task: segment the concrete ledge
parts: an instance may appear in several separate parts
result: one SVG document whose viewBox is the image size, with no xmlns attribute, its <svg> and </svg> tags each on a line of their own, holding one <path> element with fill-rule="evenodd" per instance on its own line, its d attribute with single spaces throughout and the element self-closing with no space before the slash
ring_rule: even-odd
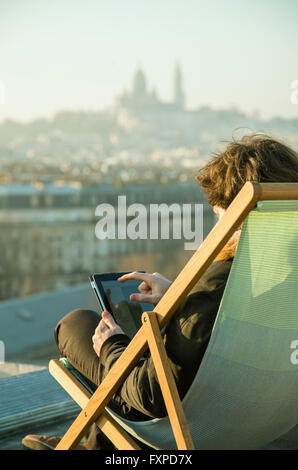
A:
<svg viewBox="0 0 298 470">
<path fill-rule="evenodd" d="M 13 362 L 6 362 L 2 364 L 0 364 L 0 379 L 7 378 L 14 376 L 23 374 L 36 371 L 45 370 L 46 368 L 47 367 L 30 364 L 26 364 Z"/>
<path fill-rule="evenodd" d="M 36 349 L 54 344 L 54 329 L 59 320 L 66 314 L 77 308 L 85 308 L 99 311 L 98 303 L 89 282 L 75 286 L 57 290 L 50 292 L 38 294 L 23 298 L 9 300 L 0 302 L 0 339 L 3 343 L 5 347 L 5 360 L 15 360 L 15 356 L 20 356 Z"/>
</svg>

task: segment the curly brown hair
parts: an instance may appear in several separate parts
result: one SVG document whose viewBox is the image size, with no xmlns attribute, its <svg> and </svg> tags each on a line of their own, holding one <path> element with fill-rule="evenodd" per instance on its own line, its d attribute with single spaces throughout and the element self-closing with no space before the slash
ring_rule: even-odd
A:
<svg viewBox="0 0 298 470">
<path fill-rule="evenodd" d="M 199 171 L 196 177 L 206 195 L 207 200 L 211 206 L 217 206 L 226 209 L 247 181 L 268 182 L 298 182 L 298 153 L 287 145 L 265 134 L 256 133 L 252 135 L 243 137 L 239 140 L 230 142 L 225 151 L 215 156 L 203 167 Z"/>
</svg>

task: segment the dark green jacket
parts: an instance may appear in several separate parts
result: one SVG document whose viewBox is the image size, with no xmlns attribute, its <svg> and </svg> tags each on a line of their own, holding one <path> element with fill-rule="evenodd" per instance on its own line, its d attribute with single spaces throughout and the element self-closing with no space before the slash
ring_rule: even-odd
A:
<svg viewBox="0 0 298 470">
<path fill-rule="evenodd" d="M 195 292 L 187 297 L 166 326 L 163 335 L 166 348 L 181 400 L 188 390 L 197 372 L 209 341 L 211 333 L 232 263 L 232 259 L 228 260 L 214 262 L 205 273 L 196 286 Z M 162 417 L 167 414 L 152 359 L 148 352 L 147 356 L 143 357 L 129 375 L 109 405 L 118 413 L 125 418 L 138 421 L 155 417 Z M 112 336 L 104 342 L 100 355 L 101 364 L 99 382 L 101 382 L 131 340 L 125 334 Z"/>
</svg>

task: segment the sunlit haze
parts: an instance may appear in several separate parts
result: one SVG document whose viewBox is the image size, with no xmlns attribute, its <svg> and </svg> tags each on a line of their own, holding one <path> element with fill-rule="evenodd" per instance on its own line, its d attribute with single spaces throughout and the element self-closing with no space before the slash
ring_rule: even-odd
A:
<svg viewBox="0 0 298 470">
<path fill-rule="evenodd" d="M 173 93 L 173 75 L 175 66 L 178 62 L 181 66 L 187 109 L 194 109 L 207 105 L 215 109 L 224 109 L 234 107 L 250 115 L 257 112 L 264 119 L 276 116 L 298 118 L 298 105 L 290 103 L 291 83 L 298 78 L 297 46 L 298 42 L 298 0 L 212 0 L 208 1 L 196 0 L 150 0 L 111 0 L 107 1 L 89 0 L 0 0 L 0 79 L 5 86 L 5 103 L 0 105 L 0 121 L 8 118 L 25 121 L 42 116 L 50 116 L 61 109 L 104 109 L 113 105 L 115 97 L 131 87 L 136 67 L 141 66 L 148 79 L 148 89 L 155 89 L 161 100 L 171 101 Z"/>
</svg>

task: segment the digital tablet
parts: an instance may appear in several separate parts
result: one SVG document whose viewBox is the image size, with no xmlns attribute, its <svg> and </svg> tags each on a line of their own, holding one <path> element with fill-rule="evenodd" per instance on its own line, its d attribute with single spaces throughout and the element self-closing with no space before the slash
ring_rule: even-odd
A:
<svg viewBox="0 0 298 470">
<path fill-rule="evenodd" d="M 116 321 L 127 335 L 132 338 L 141 326 L 142 325 L 141 316 L 144 311 L 153 311 L 153 305 L 149 303 L 142 303 L 130 300 L 130 295 L 134 293 L 138 293 L 138 287 L 142 282 L 135 280 L 128 280 L 124 282 L 119 282 L 118 278 L 128 273 L 105 273 L 103 274 L 94 274 L 90 277 L 90 281 L 98 301 L 101 312 L 105 310 L 109 311 L 113 316 Z"/>
</svg>

